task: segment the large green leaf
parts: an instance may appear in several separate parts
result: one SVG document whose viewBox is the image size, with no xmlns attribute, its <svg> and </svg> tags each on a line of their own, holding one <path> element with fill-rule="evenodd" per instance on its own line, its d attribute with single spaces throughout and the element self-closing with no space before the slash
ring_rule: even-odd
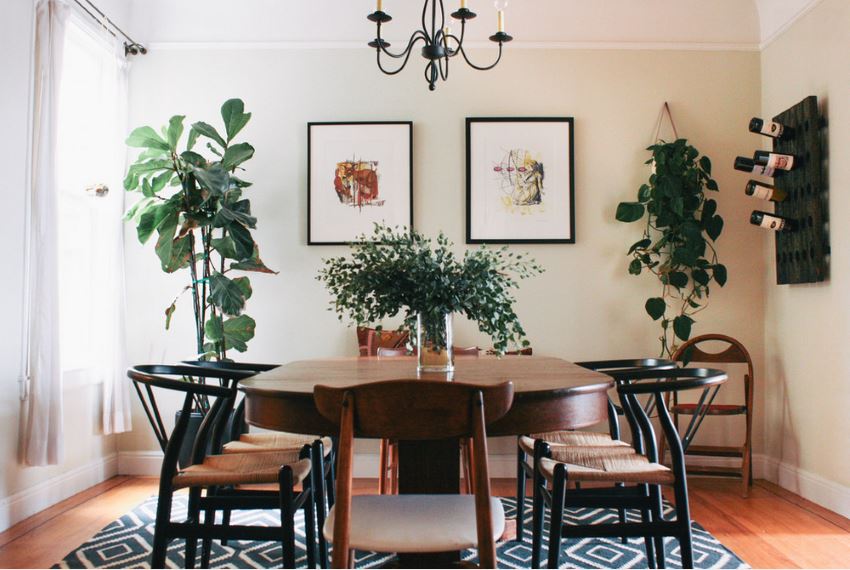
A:
<svg viewBox="0 0 850 570">
<path fill-rule="evenodd" d="M 668 276 L 668 280 L 671 285 L 677 288 L 683 288 L 687 286 L 688 282 L 688 277 L 686 273 L 677 271 L 669 274 Z"/>
<path fill-rule="evenodd" d="M 251 117 L 251 113 L 244 113 L 244 104 L 242 100 L 238 99 L 230 99 L 223 104 L 221 110 L 221 114 L 224 121 L 228 142 L 236 136 L 248 122 Z"/>
<path fill-rule="evenodd" d="M 230 265 L 230 269 L 273 274 L 279 273 L 267 267 L 261 259 L 259 255 L 258 246 L 254 243 L 252 255 L 250 259 L 244 260 Z"/>
<path fill-rule="evenodd" d="M 210 287 L 209 301 L 213 304 L 221 309 L 223 313 L 230 315 L 239 315 L 244 308 L 246 299 L 243 288 L 239 284 L 220 273 L 216 272 L 209 277 Z"/>
<path fill-rule="evenodd" d="M 724 286 L 727 281 L 727 270 L 724 264 L 715 264 L 712 268 L 713 276 L 715 280 L 721 287 Z"/>
<path fill-rule="evenodd" d="M 177 144 L 183 132 L 184 128 L 183 122 L 186 117 L 182 115 L 176 115 L 170 118 L 166 134 L 168 145 L 172 151 L 176 152 L 177 148 Z"/>
<path fill-rule="evenodd" d="M 129 191 L 135 190 L 139 186 L 140 176 L 145 175 L 162 170 L 173 171 L 173 164 L 170 160 L 164 159 L 152 159 L 137 162 L 131 165 L 124 180 L 124 188 Z"/>
<path fill-rule="evenodd" d="M 227 146 L 225 141 L 214 127 L 204 122 L 197 122 L 192 125 L 192 127 L 196 132 L 213 140 L 219 144 L 223 148 Z"/>
<path fill-rule="evenodd" d="M 638 275 L 641 273 L 642 267 L 641 261 L 638 259 L 634 259 L 630 262 L 628 270 L 630 274 L 634 275 Z"/>
<path fill-rule="evenodd" d="M 678 247 L 673 252 L 672 257 L 673 263 L 681 264 L 689 267 L 693 267 L 696 264 L 697 256 L 691 249 L 683 247 Z"/>
<path fill-rule="evenodd" d="M 144 126 L 133 130 L 126 140 L 126 144 L 131 147 L 142 148 L 152 148 L 166 151 L 170 150 L 168 143 L 152 128 L 148 126 Z"/>
<path fill-rule="evenodd" d="M 216 214 L 214 224 L 217 227 L 229 227 L 234 221 L 249 228 L 255 228 L 257 219 L 250 214 L 250 204 L 249 200 L 242 200 L 230 205 L 223 203 L 220 209 Z"/>
<path fill-rule="evenodd" d="M 205 326 L 205 332 L 206 338 L 214 343 L 224 343 L 224 348 L 227 349 L 233 348 L 240 352 L 244 352 L 247 348 L 247 342 L 253 338 L 256 324 L 254 320 L 247 315 L 239 315 L 241 316 L 228 318 L 225 322 L 220 316 L 211 317 L 207 322 Z"/>
<path fill-rule="evenodd" d="M 663 298 L 657 297 L 648 299 L 645 305 L 645 310 L 653 320 L 657 320 L 663 316 L 666 310 L 666 304 Z"/>
<path fill-rule="evenodd" d="M 138 238 L 141 243 L 145 243 L 155 231 L 159 229 L 172 215 L 176 215 L 178 206 L 175 202 L 169 201 L 154 206 L 148 207 L 140 216 L 137 231 Z M 176 218 L 174 224 L 176 228 Z"/>
<path fill-rule="evenodd" d="M 197 180 L 201 186 L 215 196 L 221 196 L 229 189 L 229 173 L 219 164 L 214 164 L 206 168 L 195 168 L 193 172 Z"/>
<path fill-rule="evenodd" d="M 225 170 L 232 170 L 252 157 L 254 153 L 254 149 L 249 143 L 240 143 L 228 147 L 224 153 L 221 163 Z"/>
<path fill-rule="evenodd" d="M 155 252 L 160 259 L 162 269 L 167 273 L 173 273 L 187 266 L 191 258 L 191 241 L 188 236 L 179 237 L 175 239 L 175 234 L 179 220 L 179 214 L 176 210 L 171 213 L 163 220 L 158 229 L 159 235 L 155 248 Z"/>
<path fill-rule="evenodd" d="M 621 202 L 617 208 L 615 217 L 618 221 L 625 222 L 633 222 L 642 218 L 644 214 L 645 210 L 644 206 L 642 204 L 634 202 Z"/>
<path fill-rule="evenodd" d="M 676 316 L 673 322 L 673 328 L 676 336 L 683 341 L 687 341 L 690 337 L 693 321 L 691 317 L 684 315 Z"/>
<path fill-rule="evenodd" d="M 236 255 L 238 260 L 245 260 L 251 258 L 254 251 L 254 241 L 249 230 L 237 222 L 228 224 L 227 228 L 233 241 Z"/>
<path fill-rule="evenodd" d="M 706 232 L 710 238 L 714 241 L 718 239 L 723 230 L 724 222 L 720 216 L 716 215 L 710 218 L 706 224 Z"/>
<path fill-rule="evenodd" d="M 229 259 L 238 259 L 236 256 L 235 246 L 232 240 L 228 235 L 222 238 L 216 238 L 211 240 L 211 246 L 223 257 Z"/>
</svg>

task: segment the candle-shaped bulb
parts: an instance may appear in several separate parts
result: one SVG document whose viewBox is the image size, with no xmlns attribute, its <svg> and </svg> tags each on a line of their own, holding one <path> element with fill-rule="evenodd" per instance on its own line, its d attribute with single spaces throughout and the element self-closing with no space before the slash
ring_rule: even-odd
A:
<svg viewBox="0 0 850 570">
<path fill-rule="evenodd" d="M 503 33 L 505 28 L 504 23 L 504 11 L 507 7 L 508 3 L 508 0 L 495 0 L 494 5 L 497 10 L 498 18 L 498 32 Z"/>
<path fill-rule="evenodd" d="M 376 11 L 381 12 L 382 12 L 382 0 L 377 0 L 377 7 Z"/>
<path fill-rule="evenodd" d="M 445 46 L 448 47 L 449 39 L 451 32 L 450 26 L 445 26 L 443 29 L 443 38 Z"/>
<path fill-rule="evenodd" d="M 460 4 L 460 8 L 462 9 L 466 9 L 467 7 L 467 0 L 461 0 Z"/>
</svg>

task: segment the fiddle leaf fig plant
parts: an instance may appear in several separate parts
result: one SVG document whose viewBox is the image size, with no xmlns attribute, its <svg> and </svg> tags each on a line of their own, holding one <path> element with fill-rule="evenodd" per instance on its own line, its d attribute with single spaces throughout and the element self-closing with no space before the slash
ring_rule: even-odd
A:
<svg viewBox="0 0 850 570">
<path fill-rule="evenodd" d="M 134 223 L 141 243 L 155 239 L 154 249 L 164 272 L 172 273 L 187 269 L 188 283 L 165 310 L 165 329 L 169 328 L 179 299 L 184 293 L 191 292 L 198 358 L 225 360 L 229 349 L 244 352 L 255 333 L 255 320 L 243 312 L 252 292 L 250 278 L 240 272 L 275 273 L 262 262 L 257 244 L 251 236 L 258 220 L 252 215 L 250 202 L 243 194 L 252 184 L 240 177 L 245 162 L 252 158 L 255 150 L 249 143 L 234 140 L 251 118 L 240 99 L 230 99 L 221 106 L 223 133 L 204 121 L 191 124 L 183 144 L 185 116 L 175 115 L 158 131 L 146 125 L 132 131 L 126 141 L 127 146 L 143 149 L 129 168 L 123 185 L 128 192 L 141 194 L 140 198 L 126 213 L 125 220 Z"/>
<path fill-rule="evenodd" d="M 727 282 L 727 268 L 719 262 L 714 244 L 722 233 L 724 221 L 717 213 L 717 201 L 707 197 L 707 191 L 718 192 L 718 185 L 711 175 L 711 161 L 683 139 L 670 143 L 662 141 L 647 148 L 653 155 L 646 163 L 655 165 L 648 182 L 639 188 L 636 201 L 619 203 L 615 218 L 622 222 L 644 221 L 643 237 L 628 248 L 628 255 L 632 258 L 627 269 L 631 275 L 639 275 L 645 271 L 655 276 L 659 282 L 661 294 L 646 301 L 645 310 L 652 319 L 661 323 L 661 356 L 671 356 L 676 350 L 678 341 L 688 341 L 695 321 L 694 316 L 707 306 L 712 282 L 722 287 Z"/>
<path fill-rule="evenodd" d="M 524 330 L 513 308 L 515 300 L 510 290 L 518 288 L 519 280 L 544 272 L 543 268 L 524 254 L 516 254 L 505 247 L 491 250 L 485 246 L 465 252 L 459 260 L 451 249 L 453 245 L 441 232 L 433 245 L 432 240 L 411 229 L 389 227 L 377 224 L 371 237 L 363 236 L 351 245 L 351 255 L 326 259 L 317 279 L 324 283 L 333 297 L 331 309 L 337 312 L 341 321 L 346 314 L 357 326 L 377 323 L 401 313 L 404 317 L 404 326 L 414 331 L 417 314 L 427 323 L 436 323 L 446 314 L 461 313 L 478 324 L 479 330 L 491 336 L 496 351 L 504 354 L 509 344 L 528 346 Z"/>
</svg>

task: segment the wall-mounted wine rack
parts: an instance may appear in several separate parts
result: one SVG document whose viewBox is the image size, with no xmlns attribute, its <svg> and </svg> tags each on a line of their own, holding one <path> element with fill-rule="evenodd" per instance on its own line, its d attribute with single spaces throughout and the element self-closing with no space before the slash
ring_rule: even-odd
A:
<svg viewBox="0 0 850 570">
<path fill-rule="evenodd" d="M 810 96 L 772 119 L 793 130 L 792 136 L 774 140 L 774 152 L 793 155 L 802 163 L 792 171 L 776 173 L 774 185 L 787 193 L 786 199 L 775 204 L 776 214 L 796 220 L 797 226 L 794 231 L 776 232 L 776 254 L 777 284 L 790 284 L 819 282 L 828 278 L 828 261 L 830 250 L 828 231 L 828 185 L 826 157 L 822 143 L 826 127 L 819 112 L 817 96 Z"/>
</svg>

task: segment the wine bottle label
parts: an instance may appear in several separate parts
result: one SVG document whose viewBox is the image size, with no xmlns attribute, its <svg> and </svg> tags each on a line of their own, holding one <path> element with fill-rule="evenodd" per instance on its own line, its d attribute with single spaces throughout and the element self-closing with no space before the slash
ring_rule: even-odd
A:
<svg viewBox="0 0 850 570">
<path fill-rule="evenodd" d="M 775 168 L 770 166 L 770 162 L 766 165 L 761 165 L 756 163 L 753 167 L 752 173 L 768 177 L 773 177 L 775 173 Z"/>
<path fill-rule="evenodd" d="M 772 169 L 789 170 L 793 169 L 794 157 L 791 155 L 772 153 L 769 154 L 766 166 Z"/>
<path fill-rule="evenodd" d="M 760 225 L 760 227 L 777 231 L 781 231 L 785 228 L 786 224 L 786 220 L 784 219 L 769 215 L 770 214 L 765 214 L 762 218 Z"/>
<path fill-rule="evenodd" d="M 777 138 L 781 137 L 785 128 L 780 123 L 772 122 L 764 122 L 760 131 L 761 134 L 772 137 Z"/>
<path fill-rule="evenodd" d="M 759 199 L 766 200 L 770 200 L 773 193 L 771 189 L 760 185 L 753 184 L 751 187 L 752 191 L 752 196 Z"/>
</svg>

